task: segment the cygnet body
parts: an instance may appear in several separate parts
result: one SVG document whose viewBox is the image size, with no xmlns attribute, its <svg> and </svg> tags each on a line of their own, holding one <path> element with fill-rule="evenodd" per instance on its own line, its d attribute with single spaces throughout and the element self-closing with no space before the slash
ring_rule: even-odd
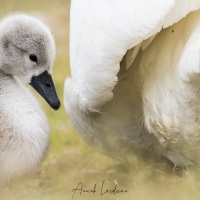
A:
<svg viewBox="0 0 200 200">
<path fill-rule="evenodd" d="M 48 28 L 35 18 L 22 14 L 15 14 L 4 18 L 0 23 L 0 184 L 3 184 L 14 178 L 16 178 L 33 171 L 37 168 L 43 159 L 48 149 L 50 129 L 45 115 L 41 109 L 39 104 L 34 96 L 31 92 L 22 82 L 31 84 L 44 98 L 54 109 L 58 109 L 60 105 L 51 76 L 53 62 L 55 54 L 55 47 L 54 40 Z"/>
</svg>

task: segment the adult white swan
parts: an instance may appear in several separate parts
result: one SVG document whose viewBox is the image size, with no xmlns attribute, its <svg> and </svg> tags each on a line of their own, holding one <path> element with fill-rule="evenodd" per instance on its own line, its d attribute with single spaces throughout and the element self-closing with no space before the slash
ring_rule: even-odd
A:
<svg viewBox="0 0 200 200">
<path fill-rule="evenodd" d="M 51 76 L 55 50 L 54 40 L 48 28 L 39 21 L 29 16 L 22 14 L 18 14 L 14 15 L 11 15 L 3 19 L 0 23 L 0 185 L 12 179 L 28 173 L 36 169 L 43 159 L 46 153 L 49 141 L 49 127 L 45 116 L 33 94 L 22 83 L 30 83 L 44 98 L 54 109 L 58 109 L 60 105 Z"/>
<path fill-rule="evenodd" d="M 71 11 L 71 24 L 70 49 L 72 78 L 65 79 L 65 107 L 73 125 L 81 137 L 88 143 L 97 149 L 111 156 L 123 159 L 128 151 L 144 155 L 151 153 L 158 152 L 164 155 L 177 165 L 187 165 L 199 161 L 200 155 L 200 73 L 200 10 L 200 0 L 167 0 L 163 1 L 157 0 L 72 0 Z"/>
</svg>

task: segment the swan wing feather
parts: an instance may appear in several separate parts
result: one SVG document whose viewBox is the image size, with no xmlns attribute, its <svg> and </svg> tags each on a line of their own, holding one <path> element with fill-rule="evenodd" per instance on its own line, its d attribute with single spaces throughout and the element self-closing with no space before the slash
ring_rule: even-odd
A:
<svg viewBox="0 0 200 200">
<path fill-rule="evenodd" d="M 77 88 L 78 102 L 79 107 L 85 111 L 100 111 L 102 106 L 107 102 L 112 99 L 113 95 L 112 91 L 118 80 L 117 75 L 120 68 L 120 62 L 127 51 L 139 44 L 144 40 L 154 35 L 161 30 L 162 26 L 166 27 L 176 22 L 186 15 L 187 13 L 200 7 L 200 2 L 197 0 L 166 0 L 164 4 L 161 0 L 104 0 L 100 1 L 96 0 L 73 0 L 71 7 L 70 44 L 70 61 L 72 77 L 71 80 L 75 86 Z M 132 52 L 135 55 L 126 56 L 131 58 L 133 60 L 127 61 L 130 65 L 137 54 L 139 48 Z M 182 6 L 179 12 L 180 5 Z M 148 46 L 148 41 L 145 47 Z"/>
</svg>

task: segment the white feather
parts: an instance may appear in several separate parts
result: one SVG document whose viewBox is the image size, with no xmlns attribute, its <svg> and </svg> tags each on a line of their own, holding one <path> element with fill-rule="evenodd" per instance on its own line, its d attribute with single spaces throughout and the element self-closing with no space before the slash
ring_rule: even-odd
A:
<svg viewBox="0 0 200 200">
<path fill-rule="evenodd" d="M 174 4 L 174 0 L 167 0 L 164 5 L 160 0 L 152 0 L 152 2 L 145 0 L 126 0 L 125 4 L 123 0 L 111 1 L 105 0 L 101 1 L 95 0 L 73 0 L 71 8 L 71 26 L 70 47 L 72 76 L 79 89 L 79 105 L 85 110 L 98 110 L 108 101 L 112 98 L 112 91 L 117 81 L 117 77 L 116 76 L 119 70 L 119 64 L 127 50 L 138 44 L 155 29 L 172 7 Z M 101 99 L 97 106 L 92 104 L 95 102 L 91 99 L 98 97 L 98 88 L 103 88 L 106 92 L 105 98 Z M 89 89 L 91 84 L 91 77 L 87 74 L 92 72 L 93 74 L 92 79 L 96 79 L 95 83 L 99 85 L 92 91 Z M 98 74 L 100 69 L 104 73 Z M 101 82 L 97 82 L 100 78 Z M 108 84 L 108 79 L 111 82 Z"/>
<path fill-rule="evenodd" d="M 200 43 L 198 37 L 200 33 L 199 17 L 200 11 L 189 13 L 200 8 L 200 0 L 171 0 L 163 2 L 159 0 L 105 0 L 101 1 L 93 0 L 73 0 L 71 10 L 71 31 L 70 50 L 72 77 L 65 82 L 65 107 L 74 126 L 83 139 L 97 149 L 114 157 L 122 158 L 124 150 L 149 153 L 149 148 L 164 155 L 179 165 L 186 165 L 197 159 L 200 126 L 198 122 L 199 109 L 198 93 L 199 55 Z M 119 148 L 120 144 L 124 148 Z"/>
</svg>

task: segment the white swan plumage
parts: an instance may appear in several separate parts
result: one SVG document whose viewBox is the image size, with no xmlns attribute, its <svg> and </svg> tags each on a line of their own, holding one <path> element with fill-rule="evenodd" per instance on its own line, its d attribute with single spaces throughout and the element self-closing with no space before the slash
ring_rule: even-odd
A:
<svg viewBox="0 0 200 200">
<path fill-rule="evenodd" d="M 105 0 L 101 1 L 93 0 L 72 0 L 70 27 L 70 60 L 72 78 L 66 78 L 64 93 L 65 106 L 70 120 L 80 136 L 89 144 L 98 150 L 116 158 L 123 159 L 127 152 L 134 152 L 145 155 L 157 152 L 165 156 L 177 165 L 183 166 L 199 162 L 200 144 L 199 96 L 200 50 L 200 0 L 166 0 L 164 4 L 161 0 Z"/>
<path fill-rule="evenodd" d="M 45 115 L 41 109 L 39 104 L 34 96 L 30 91 L 23 83 L 30 83 L 44 98 L 54 109 L 58 109 L 60 105 L 50 74 L 52 73 L 52 69 L 55 53 L 55 46 L 53 37 L 49 29 L 42 23 L 38 20 L 30 16 L 23 14 L 13 14 L 4 18 L 0 23 L 0 185 L 4 184 L 11 180 L 22 176 L 33 171 L 37 168 L 44 158 L 48 149 L 50 129 Z"/>
</svg>

